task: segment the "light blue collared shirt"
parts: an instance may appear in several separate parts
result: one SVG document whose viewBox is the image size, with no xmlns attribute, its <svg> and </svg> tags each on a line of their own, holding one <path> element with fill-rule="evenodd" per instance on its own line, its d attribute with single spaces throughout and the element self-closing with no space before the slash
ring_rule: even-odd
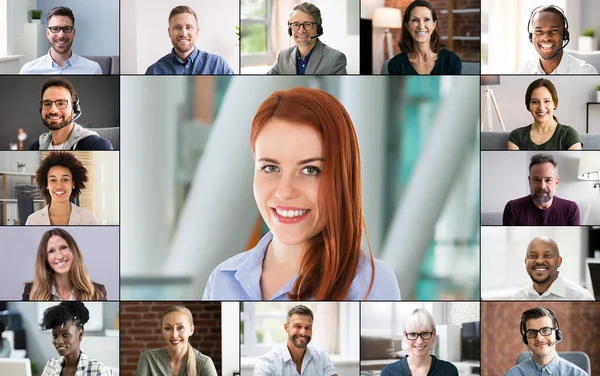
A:
<svg viewBox="0 0 600 376">
<path fill-rule="evenodd" d="M 19 73 L 20 74 L 98 74 L 102 74 L 102 70 L 97 62 L 87 59 L 73 53 L 69 59 L 65 62 L 65 66 L 61 67 L 56 63 L 53 60 L 50 55 L 50 49 L 47 54 L 37 59 L 23 65 Z"/>
<path fill-rule="evenodd" d="M 260 287 L 260 280 L 262 273 L 262 265 L 267 248 L 274 235 L 269 231 L 253 249 L 230 258 L 215 268 L 209 277 L 202 300 L 262 300 L 262 295 Z M 381 261 L 375 258 L 375 273 L 372 288 L 366 300 L 400 300 L 400 292 L 395 273 Z M 357 273 L 351 285 L 347 300 L 364 300 L 368 290 L 371 279 L 371 265 L 367 256 L 364 252 L 357 269 Z M 270 300 L 288 300 L 288 294 L 297 278 L 297 276 L 292 279 L 273 296 Z"/>
<path fill-rule="evenodd" d="M 296 369 L 296 366 L 292 359 L 286 344 L 282 344 L 275 347 L 268 352 L 257 359 L 254 369 L 253 376 L 298 376 L 299 374 Z M 306 348 L 306 351 L 302 360 L 301 371 L 301 375 L 322 376 L 330 376 L 338 373 L 337 372 L 326 351 L 314 348 L 310 343 Z"/>
<path fill-rule="evenodd" d="M 509 370 L 504 376 L 525 376 L 536 375 L 575 376 L 589 376 L 586 372 L 572 363 L 559 357 L 558 352 L 553 360 L 545 366 L 542 366 L 531 358 L 524 361 Z"/>
</svg>

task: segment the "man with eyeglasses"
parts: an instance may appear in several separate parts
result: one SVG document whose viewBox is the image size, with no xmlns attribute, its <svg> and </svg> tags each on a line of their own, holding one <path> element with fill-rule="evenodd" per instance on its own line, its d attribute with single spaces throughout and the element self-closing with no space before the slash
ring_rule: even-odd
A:
<svg viewBox="0 0 600 376">
<path fill-rule="evenodd" d="M 39 139 L 33 142 L 29 149 L 32 150 L 113 150 L 111 143 L 107 140 L 99 136 L 96 132 L 82 127 L 78 124 L 74 122 L 81 113 L 81 109 L 77 95 L 73 86 L 70 82 L 62 78 L 54 78 L 47 81 L 42 88 L 42 96 L 39 108 L 42 120 L 49 132 L 41 134 Z"/>
<path fill-rule="evenodd" d="M 72 44 L 76 34 L 76 30 L 74 26 L 74 16 L 70 8 L 59 6 L 50 10 L 47 17 L 48 26 L 46 29 L 46 35 L 51 46 L 48 54 L 25 64 L 20 70 L 20 74 L 102 74 L 102 71 L 98 63 L 80 56 L 73 53 L 72 48 Z"/>
<path fill-rule="evenodd" d="M 530 357 L 523 361 L 505 373 L 505 376 L 553 375 L 568 376 L 589 376 L 586 372 L 572 363 L 560 357 L 557 352 L 555 346 L 562 341 L 563 334 L 556 316 L 550 309 L 543 307 L 536 307 L 523 312 L 520 325 L 520 330 L 523 342 L 528 346 Z"/>
<path fill-rule="evenodd" d="M 235 74 L 228 63 L 220 56 L 199 50 L 195 45 L 199 30 L 198 21 L 196 14 L 192 8 L 188 6 L 177 6 L 171 10 L 168 20 L 169 25 L 168 32 L 173 48 L 171 52 L 160 59 L 149 67 L 145 73 L 146 74 L 191 75 L 201 75 L 205 74 L 214 75 L 224 75 Z"/>
<path fill-rule="evenodd" d="M 276 346 L 268 352 L 257 359 L 254 369 L 254 376 L 293 376 L 300 375 L 323 376 L 337 376 L 337 372 L 327 353 L 323 350 L 315 349 L 310 343 L 312 336 L 313 312 L 307 307 L 303 305 L 297 305 L 289 310 L 287 316 L 287 320 L 284 326 L 288 339 L 286 343 Z"/>
<path fill-rule="evenodd" d="M 513 298 L 516 300 L 595 300 L 590 292 L 581 286 L 573 282 L 564 279 L 558 270 L 562 263 L 562 258 L 560 255 L 557 243 L 552 239 L 546 236 L 538 236 L 530 241 L 526 253 L 525 262 L 526 270 L 530 277 L 532 282 L 527 286 L 518 291 Z"/>
<path fill-rule="evenodd" d="M 291 47 L 280 51 L 276 61 L 267 74 L 287 74 L 291 75 L 318 74 L 330 75 L 341 74 L 346 74 L 346 68 L 347 62 L 345 54 L 326 45 L 318 39 L 323 33 L 322 19 L 319 8 L 307 1 L 294 6 L 288 22 L 288 34 L 296 41 L 296 46 Z"/>
</svg>

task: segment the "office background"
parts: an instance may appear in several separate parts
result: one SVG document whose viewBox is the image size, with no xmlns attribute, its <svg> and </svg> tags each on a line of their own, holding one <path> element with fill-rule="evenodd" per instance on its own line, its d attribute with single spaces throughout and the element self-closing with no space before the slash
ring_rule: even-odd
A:
<svg viewBox="0 0 600 376">
<path fill-rule="evenodd" d="M 0 76 L 0 109 L 3 113 L 4 117 L 0 131 L 0 150 L 9 150 L 9 144 L 18 142 L 17 138 L 19 127 L 27 133 L 28 137 L 24 145 L 24 150 L 28 150 L 30 145 L 42 134 L 48 131 L 41 119 L 40 108 L 42 86 L 50 79 L 57 76 Z M 120 76 L 67 76 L 66 79 L 72 83 L 78 96 L 81 109 L 81 116 L 75 122 L 86 128 L 120 127 L 119 84 Z"/>
<path fill-rule="evenodd" d="M 130 0 L 121 2 L 121 36 L 120 45 L 122 53 L 121 62 L 121 74 L 144 74 L 147 68 L 164 56 L 170 53 L 173 48 L 168 32 L 168 19 L 171 9 L 183 3 L 178 0 Z M 235 1 L 190 0 L 183 4 L 191 7 L 197 15 L 199 31 L 196 42 L 196 48 L 223 57 L 231 67 L 235 74 L 239 74 L 239 42 L 235 27 L 239 25 L 239 3 Z"/>
<path fill-rule="evenodd" d="M 87 169 L 88 181 L 84 190 L 80 192 L 78 205 L 92 211 L 98 225 L 119 225 L 119 209 L 120 205 L 119 196 L 119 153 L 110 151 L 76 151 L 71 153 L 82 162 Z M 33 208 L 27 207 L 31 213 L 41 209 L 46 206 L 46 202 L 42 197 L 34 177 L 42 158 L 46 156 L 49 152 L 31 151 L 0 151 L 0 174 L 6 181 L 6 189 L 0 198 L 12 201 L 2 201 L 2 205 L 6 205 L 8 217 L 3 224 L 15 224 L 18 219 L 20 224 L 24 225 L 27 218 L 20 218 L 26 210 L 20 209 L 17 199 L 21 197 L 29 197 L 39 194 L 39 199 L 34 197 Z M 23 176 L 19 174 L 19 164 L 24 164 Z"/>
<path fill-rule="evenodd" d="M 24 283 L 33 281 L 38 247 L 43 234 L 56 226 L 37 226 L 15 227 L 1 226 L 0 235 L 3 244 L 0 253 L 2 259 L 7 261 L 0 264 L 0 300 L 11 301 L 17 301 L 21 300 L 24 288 Z M 61 228 L 68 232 L 78 245 L 90 278 L 95 282 L 105 285 L 107 292 L 107 299 L 113 301 L 119 301 L 119 228 L 115 226 L 67 226 Z"/>
<path fill-rule="evenodd" d="M 128 98 L 128 105 L 123 107 L 123 121 L 128 124 L 121 136 L 128 146 L 121 159 L 122 188 L 122 225 L 128 230 L 123 233 L 121 259 L 123 299 L 201 298 L 210 272 L 224 260 L 255 245 L 254 229 L 259 228 L 258 239 L 265 231 L 252 194 L 254 165 L 249 145 L 250 124 L 258 106 L 272 91 L 299 86 L 319 87 L 338 97 L 348 110 L 356 128 L 362 160 L 363 206 L 373 255 L 383 260 L 396 271 L 403 299 L 479 299 L 479 203 L 472 197 L 479 197 L 479 150 L 477 132 L 478 108 L 471 105 L 478 97 L 479 77 L 340 77 L 197 77 L 122 77 L 122 98 Z M 139 190 L 140 186 L 152 186 L 153 190 Z M 461 92 L 450 95 L 450 87 Z"/>
</svg>

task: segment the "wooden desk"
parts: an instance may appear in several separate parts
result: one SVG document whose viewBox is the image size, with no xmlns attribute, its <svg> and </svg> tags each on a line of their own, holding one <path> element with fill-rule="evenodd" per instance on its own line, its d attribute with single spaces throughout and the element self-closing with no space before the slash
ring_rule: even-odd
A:
<svg viewBox="0 0 600 376">
<path fill-rule="evenodd" d="M 4 172 L 0 171 L 0 176 L 2 179 L 2 195 L 0 200 L 3 203 L 2 208 L 2 220 L 1 225 L 6 225 L 7 215 L 7 176 L 24 177 L 29 177 L 33 186 L 35 183 L 35 173 L 28 173 L 8 172 Z"/>
</svg>

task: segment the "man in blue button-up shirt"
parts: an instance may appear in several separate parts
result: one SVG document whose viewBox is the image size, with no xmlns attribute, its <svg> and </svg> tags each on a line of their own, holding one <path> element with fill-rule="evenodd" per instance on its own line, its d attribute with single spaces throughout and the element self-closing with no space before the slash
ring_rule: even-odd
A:
<svg viewBox="0 0 600 376">
<path fill-rule="evenodd" d="M 169 16 L 169 26 L 168 31 L 173 47 L 172 52 L 161 58 L 147 69 L 146 74 L 169 74 L 173 75 L 190 74 L 209 74 L 213 75 L 222 74 L 234 74 L 231 68 L 222 57 L 202 51 L 195 47 L 195 43 L 199 31 L 197 17 L 194 11 L 189 6 L 178 6 L 173 8 Z"/>
<path fill-rule="evenodd" d="M 300 375 L 323 376 L 337 376 L 337 372 L 326 351 L 317 349 L 309 345 L 312 336 L 313 312 L 307 307 L 303 305 L 297 305 L 288 311 L 287 320 L 284 326 L 288 339 L 285 344 L 278 345 L 267 353 L 257 359 L 254 369 L 254 376 L 296 376 Z"/>
<path fill-rule="evenodd" d="M 75 19 L 71 10 L 67 7 L 59 6 L 50 10 L 47 17 L 48 26 L 46 29 L 46 35 L 51 46 L 47 54 L 37 59 L 27 63 L 20 69 L 20 74 L 102 74 L 102 70 L 97 62 L 82 57 L 73 53 L 72 46 L 76 33 L 74 25 Z"/>
</svg>

